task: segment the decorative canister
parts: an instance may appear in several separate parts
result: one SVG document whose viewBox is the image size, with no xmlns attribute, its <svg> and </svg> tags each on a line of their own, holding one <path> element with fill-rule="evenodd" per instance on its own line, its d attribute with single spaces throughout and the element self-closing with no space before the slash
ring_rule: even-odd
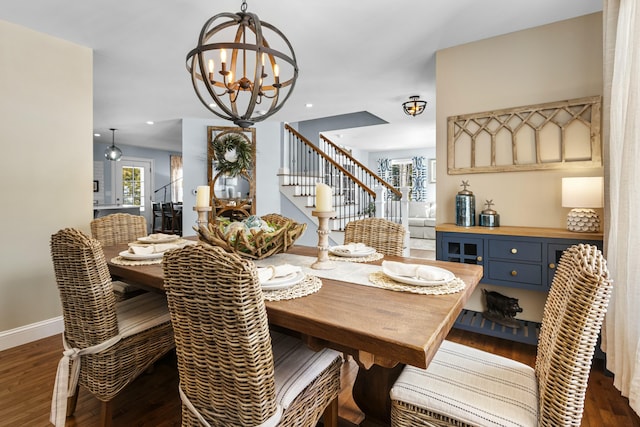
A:
<svg viewBox="0 0 640 427">
<path fill-rule="evenodd" d="M 466 189 L 470 186 L 468 181 L 462 181 L 463 190 L 459 191 L 456 196 L 456 225 L 468 227 L 471 226 L 475 226 L 475 197 L 472 192 Z"/>
<path fill-rule="evenodd" d="M 499 214 L 495 210 L 491 209 L 493 202 L 492 200 L 487 200 L 484 204 L 488 207 L 482 211 L 479 216 L 479 225 L 487 227 L 499 227 Z"/>
</svg>

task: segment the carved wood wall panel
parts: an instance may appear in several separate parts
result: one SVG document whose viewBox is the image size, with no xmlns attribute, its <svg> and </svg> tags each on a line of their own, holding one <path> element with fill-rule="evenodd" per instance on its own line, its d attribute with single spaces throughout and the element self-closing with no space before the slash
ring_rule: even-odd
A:
<svg viewBox="0 0 640 427">
<path fill-rule="evenodd" d="M 476 173 L 541 170 L 583 167 L 602 167 L 601 124 L 601 96 L 594 96 L 585 98 L 519 107 L 487 112 L 447 117 L 447 153 L 448 171 L 449 175 Z"/>
</svg>

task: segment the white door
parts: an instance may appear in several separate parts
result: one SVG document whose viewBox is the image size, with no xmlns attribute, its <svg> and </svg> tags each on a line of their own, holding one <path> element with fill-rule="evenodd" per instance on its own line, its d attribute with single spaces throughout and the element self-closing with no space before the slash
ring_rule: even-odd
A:
<svg viewBox="0 0 640 427">
<path fill-rule="evenodd" d="M 140 209 L 140 214 L 146 217 L 148 231 L 149 233 L 152 222 L 152 197 L 153 191 L 152 174 L 153 160 L 149 159 L 132 158 L 122 157 L 121 161 L 113 161 L 113 174 L 115 181 L 114 191 L 115 197 L 115 203 L 125 206 L 138 206 Z"/>
</svg>

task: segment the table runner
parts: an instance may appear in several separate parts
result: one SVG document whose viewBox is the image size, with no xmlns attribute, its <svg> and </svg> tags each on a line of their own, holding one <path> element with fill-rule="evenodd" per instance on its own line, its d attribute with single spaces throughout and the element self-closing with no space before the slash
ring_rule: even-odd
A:
<svg viewBox="0 0 640 427">
<path fill-rule="evenodd" d="M 300 266 L 305 274 L 313 275 L 318 277 L 349 282 L 362 285 L 387 289 L 391 290 L 433 295 L 453 293 L 458 292 L 465 288 L 465 284 L 460 278 L 456 278 L 450 282 L 441 286 L 415 286 L 399 283 L 383 275 L 385 279 L 380 279 L 381 266 L 363 263 L 354 263 L 334 262 L 335 268 L 328 270 L 317 270 L 310 267 L 318 258 L 287 253 L 280 253 L 265 259 L 253 261 L 259 267 L 266 267 L 270 265 L 290 264 Z M 374 279 L 373 284 L 370 278 Z"/>
</svg>

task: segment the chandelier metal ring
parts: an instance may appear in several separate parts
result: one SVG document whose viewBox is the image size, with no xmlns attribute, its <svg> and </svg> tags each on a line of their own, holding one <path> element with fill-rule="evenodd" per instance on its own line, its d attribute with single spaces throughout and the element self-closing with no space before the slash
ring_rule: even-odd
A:
<svg viewBox="0 0 640 427">
<path fill-rule="evenodd" d="M 237 13 L 220 13 L 207 20 L 201 30 L 197 46 L 186 55 L 187 69 L 191 75 L 192 83 L 197 96 L 207 109 L 223 119 L 230 120 L 240 127 L 246 128 L 276 113 L 284 104 L 292 93 L 298 74 L 298 69 L 295 54 L 290 43 L 283 33 L 271 24 L 259 20 L 257 15 L 246 12 L 246 2 L 242 2 L 242 11 Z"/>
</svg>

